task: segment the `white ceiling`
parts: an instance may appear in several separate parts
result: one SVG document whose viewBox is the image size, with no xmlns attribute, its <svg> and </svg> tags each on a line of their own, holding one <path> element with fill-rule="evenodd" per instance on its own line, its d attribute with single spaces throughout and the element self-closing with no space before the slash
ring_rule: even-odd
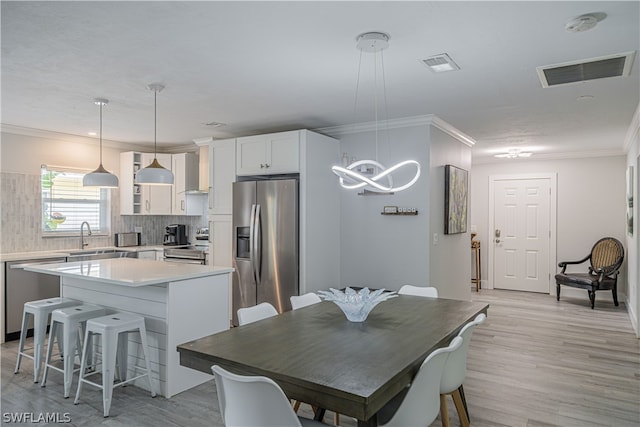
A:
<svg viewBox="0 0 640 427">
<path fill-rule="evenodd" d="M 81 135 L 98 129 L 98 108 L 91 100 L 103 96 L 111 101 L 104 111 L 104 139 L 137 143 L 153 143 L 153 93 L 146 89 L 147 83 L 162 82 L 167 88 L 158 95 L 158 145 L 192 144 L 193 139 L 211 136 L 221 138 L 300 128 L 316 129 L 373 120 L 373 86 L 365 73 L 373 70 L 372 56 L 364 56 L 357 109 L 354 105 L 359 53 L 354 38 L 365 31 L 382 31 L 391 34 L 390 46 L 384 53 L 388 119 L 434 114 L 475 139 L 474 160 L 480 160 L 508 147 L 522 147 L 543 157 L 575 155 L 579 152 L 604 155 L 624 152 L 624 139 L 639 101 L 638 54 L 630 77 L 613 78 L 542 89 L 535 67 L 638 50 L 640 42 L 639 1 L 446 2 L 265 2 L 1 2 L 2 88 L 2 122 L 4 129 L 22 127 Z M 563 28 L 570 19 L 588 12 L 603 12 L 608 16 L 591 31 L 570 34 Z M 427 69 L 419 60 L 446 51 L 462 70 L 438 75 Z M 215 129 L 203 125 L 213 121 L 226 124 Z M 582 96 L 592 96 L 591 100 L 577 100 Z"/>
</svg>

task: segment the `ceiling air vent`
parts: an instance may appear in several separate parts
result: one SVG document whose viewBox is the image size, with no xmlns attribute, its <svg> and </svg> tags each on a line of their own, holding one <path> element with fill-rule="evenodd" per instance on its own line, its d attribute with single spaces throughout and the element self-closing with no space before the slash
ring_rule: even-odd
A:
<svg viewBox="0 0 640 427">
<path fill-rule="evenodd" d="M 435 55 L 422 60 L 420 61 L 432 71 L 435 72 L 442 72 L 460 70 L 459 66 L 454 62 L 448 54 L 444 53 L 443 54 Z"/>
<path fill-rule="evenodd" d="M 635 55 L 635 51 L 613 55 L 552 65 L 537 67 L 537 71 L 543 87 L 548 87 L 591 80 L 613 77 L 629 76 Z"/>
</svg>

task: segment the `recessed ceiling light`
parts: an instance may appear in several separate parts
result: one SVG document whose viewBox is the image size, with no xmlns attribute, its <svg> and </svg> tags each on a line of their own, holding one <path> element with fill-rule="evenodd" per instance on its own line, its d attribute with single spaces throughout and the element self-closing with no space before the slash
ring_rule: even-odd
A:
<svg viewBox="0 0 640 427">
<path fill-rule="evenodd" d="M 209 122 L 203 123 L 204 126 L 213 127 L 215 128 L 216 127 L 224 126 L 224 124 L 218 122 L 213 121 Z"/>
<path fill-rule="evenodd" d="M 578 101 L 584 102 L 593 100 L 595 97 L 592 95 L 582 95 L 578 97 L 575 99 Z"/>
<path fill-rule="evenodd" d="M 494 157 L 499 158 L 525 158 L 529 157 L 534 153 L 530 152 L 524 152 L 519 148 L 509 148 L 506 153 L 503 153 L 495 154 Z"/>
<path fill-rule="evenodd" d="M 97 136 L 97 133 L 94 131 L 89 131 L 88 134 L 90 136 Z"/>
<path fill-rule="evenodd" d="M 437 73 L 442 72 L 453 71 L 461 69 L 451 58 L 448 54 L 444 53 L 443 54 L 435 55 L 420 61 L 424 64 L 432 71 Z"/>
</svg>

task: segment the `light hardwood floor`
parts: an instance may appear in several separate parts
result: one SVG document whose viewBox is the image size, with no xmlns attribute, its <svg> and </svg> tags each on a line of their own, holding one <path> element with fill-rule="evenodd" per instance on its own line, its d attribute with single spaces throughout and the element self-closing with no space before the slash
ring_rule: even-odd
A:
<svg viewBox="0 0 640 427">
<path fill-rule="evenodd" d="M 478 294 L 472 292 L 472 299 L 490 303 L 488 321 L 475 330 L 470 346 L 465 391 L 473 426 L 547 427 L 640 426 L 640 341 L 636 339 L 623 303 L 617 308 L 611 303 L 597 301 L 595 311 L 589 308 L 586 292 L 583 298 L 564 297 L 557 303 L 554 296 L 508 291 L 483 290 Z M 20 373 L 14 376 L 17 342 L 3 343 L 1 359 L 2 423 L 9 425 L 8 415 L 27 412 L 37 418 L 41 414 L 68 414 L 71 426 L 222 426 L 214 383 L 210 382 L 176 396 L 169 400 L 159 397 L 153 399 L 144 391 L 132 386 L 115 389 L 110 418 L 102 418 L 101 391 L 89 387 L 85 388 L 79 405 L 73 405 L 73 396 L 67 400 L 62 397 L 62 374 L 50 372 L 46 389 L 32 382 L 32 362 L 24 358 Z M 452 425 L 460 424 L 450 401 L 450 417 Z M 341 417 L 342 426 L 356 426 L 355 420 Z M 332 421 L 332 414 L 326 414 L 325 422 Z M 442 426 L 438 418 L 432 426 Z M 311 413 L 303 404 L 302 412 Z"/>
</svg>

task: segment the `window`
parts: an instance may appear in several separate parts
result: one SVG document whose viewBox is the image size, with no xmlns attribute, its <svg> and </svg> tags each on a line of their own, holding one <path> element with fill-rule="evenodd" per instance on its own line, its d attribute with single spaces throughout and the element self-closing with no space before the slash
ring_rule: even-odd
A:
<svg viewBox="0 0 640 427">
<path fill-rule="evenodd" d="M 109 235 L 110 216 L 109 189 L 93 187 L 83 187 L 82 182 L 85 172 L 69 170 L 57 167 L 48 167 L 42 164 L 41 171 L 42 223 L 43 236 L 77 235 L 83 221 L 87 221 L 90 225 L 93 234 Z"/>
</svg>

